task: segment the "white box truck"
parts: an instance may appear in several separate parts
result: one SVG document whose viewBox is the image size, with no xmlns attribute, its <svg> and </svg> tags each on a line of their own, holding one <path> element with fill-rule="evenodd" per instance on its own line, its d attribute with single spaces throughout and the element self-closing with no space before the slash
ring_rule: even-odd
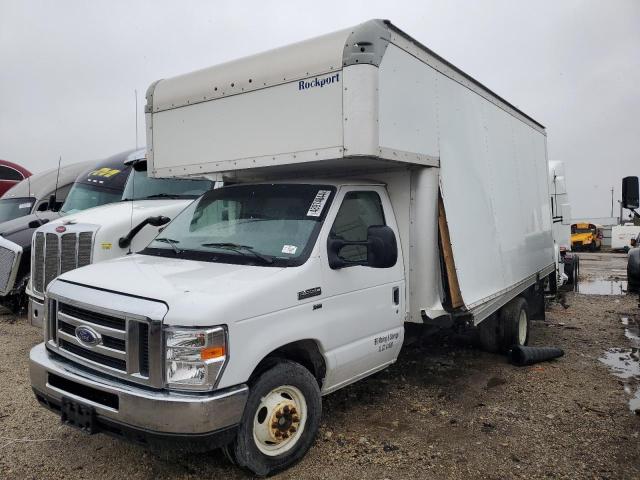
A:
<svg viewBox="0 0 640 480">
<path fill-rule="evenodd" d="M 312 444 L 321 419 L 321 397 L 393 364 L 403 344 L 405 322 L 479 327 L 485 346 L 496 349 L 527 343 L 530 317 L 543 314 L 543 284 L 555 273 L 545 131 L 543 126 L 385 20 L 374 20 L 342 31 L 155 83 L 148 90 L 146 110 L 148 161 L 153 176 L 215 175 L 234 184 L 209 192 L 188 206 L 140 253 L 66 272 L 50 283 L 45 296 L 45 341 L 30 352 L 30 376 L 37 399 L 71 425 L 151 444 L 173 441 L 197 450 L 222 446 L 229 458 L 258 475 L 269 475 L 298 461 Z"/>
<path fill-rule="evenodd" d="M 563 161 L 549 161 L 549 186 L 551 201 L 551 207 L 553 223 L 553 235 L 555 246 L 555 254 L 557 261 L 558 286 L 563 283 L 566 276 L 566 283 L 573 284 L 578 271 L 579 257 L 572 251 L 571 236 L 571 207 L 567 188 L 565 166 Z"/>
<path fill-rule="evenodd" d="M 616 225 L 611 228 L 611 249 L 614 251 L 623 251 L 626 253 L 631 249 L 631 240 L 636 239 L 640 232 L 640 227 L 630 222 L 628 222 L 623 225 Z"/>
</svg>

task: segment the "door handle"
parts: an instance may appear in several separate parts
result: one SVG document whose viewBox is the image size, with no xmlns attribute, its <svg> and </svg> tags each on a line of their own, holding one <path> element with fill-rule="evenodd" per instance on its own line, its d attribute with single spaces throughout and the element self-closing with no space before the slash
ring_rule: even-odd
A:
<svg viewBox="0 0 640 480">
<path fill-rule="evenodd" d="M 400 299 L 399 290 L 399 286 L 398 288 L 397 286 L 392 288 L 392 300 L 394 305 L 399 305 Z"/>
</svg>

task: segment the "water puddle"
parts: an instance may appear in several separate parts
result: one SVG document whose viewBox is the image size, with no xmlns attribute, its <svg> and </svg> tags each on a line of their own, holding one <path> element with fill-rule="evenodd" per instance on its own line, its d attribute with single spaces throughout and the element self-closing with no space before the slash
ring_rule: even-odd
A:
<svg viewBox="0 0 640 480">
<path fill-rule="evenodd" d="M 624 391 L 632 397 L 629 400 L 629 407 L 631 411 L 640 414 L 640 326 L 636 321 L 631 320 L 627 317 L 622 317 L 621 322 L 625 330 L 625 336 L 629 341 L 630 344 L 628 348 L 614 348 L 607 350 L 599 360 L 610 368 L 611 372 L 617 377 L 624 380 Z"/>
<path fill-rule="evenodd" d="M 586 279 L 580 279 L 575 286 L 575 291 L 582 294 L 601 295 L 622 295 L 626 294 L 627 286 L 627 281 L 623 280 Z"/>
</svg>

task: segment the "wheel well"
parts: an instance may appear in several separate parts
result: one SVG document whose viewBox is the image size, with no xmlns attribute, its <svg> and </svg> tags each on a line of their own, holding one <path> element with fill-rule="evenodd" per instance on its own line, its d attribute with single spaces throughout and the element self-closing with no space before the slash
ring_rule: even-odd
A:
<svg viewBox="0 0 640 480">
<path fill-rule="evenodd" d="M 296 362 L 308 369 L 316 379 L 321 389 L 326 373 L 326 364 L 323 356 L 317 344 L 314 340 L 307 339 L 301 340 L 284 345 L 273 351 L 263 358 L 251 374 L 249 381 L 250 383 L 262 373 L 270 368 L 280 360 L 286 359 Z"/>
</svg>

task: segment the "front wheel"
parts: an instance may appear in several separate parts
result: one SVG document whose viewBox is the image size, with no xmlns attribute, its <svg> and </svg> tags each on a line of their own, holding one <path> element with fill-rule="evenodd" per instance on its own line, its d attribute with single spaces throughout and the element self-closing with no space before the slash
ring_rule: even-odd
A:
<svg viewBox="0 0 640 480">
<path fill-rule="evenodd" d="M 227 456 L 240 466 L 259 476 L 268 476 L 292 466 L 304 456 L 313 442 L 319 427 L 322 408 L 320 391 L 317 381 L 309 371 L 298 363 L 283 360 L 260 375 L 250 388 L 250 392 L 236 439 L 225 450 Z"/>
</svg>

